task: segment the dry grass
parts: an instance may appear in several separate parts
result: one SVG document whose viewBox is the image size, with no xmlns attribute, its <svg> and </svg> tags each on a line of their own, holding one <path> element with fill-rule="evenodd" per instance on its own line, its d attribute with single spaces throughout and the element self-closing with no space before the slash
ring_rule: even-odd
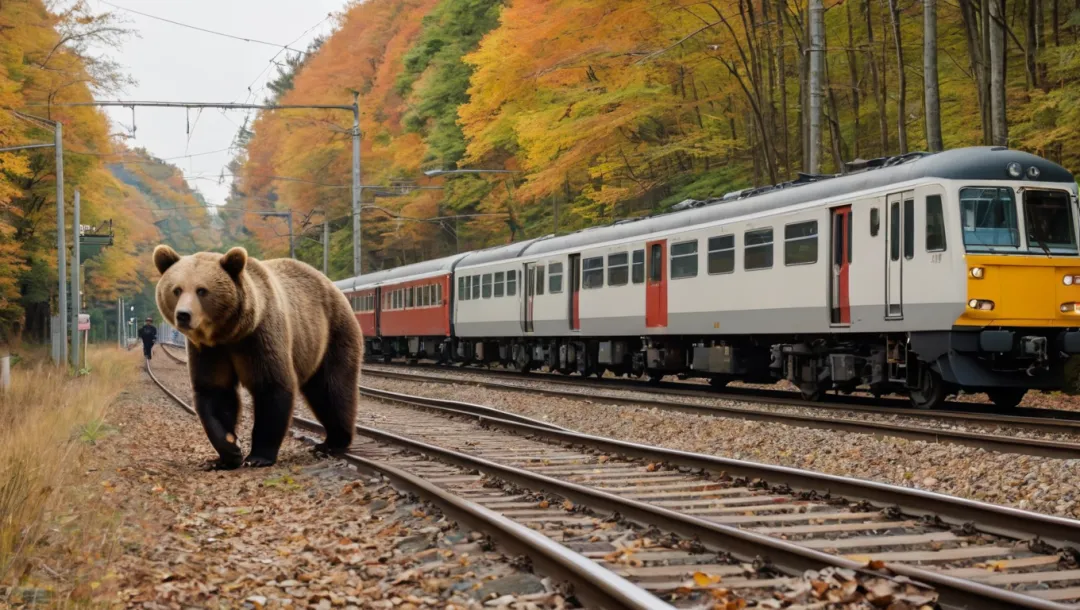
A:
<svg viewBox="0 0 1080 610">
<path fill-rule="evenodd" d="M 72 545 L 69 532 L 87 529 L 79 526 L 77 483 L 85 473 L 84 452 L 111 429 L 105 423 L 106 411 L 117 394 L 136 378 L 141 364 L 140 354 L 110 348 L 92 349 L 89 354 L 89 371 L 78 377 L 71 377 L 67 370 L 53 366 L 38 355 L 13 367 L 11 391 L 0 395 L 0 586 L 17 584 L 36 568 L 41 556 Z"/>
</svg>

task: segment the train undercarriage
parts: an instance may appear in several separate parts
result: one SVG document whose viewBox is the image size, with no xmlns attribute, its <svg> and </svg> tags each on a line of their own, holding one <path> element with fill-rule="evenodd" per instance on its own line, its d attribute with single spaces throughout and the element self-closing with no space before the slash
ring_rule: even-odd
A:
<svg viewBox="0 0 1080 610">
<path fill-rule="evenodd" d="M 607 373 L 657 382 L 666 376 L 707 379 L 718 388 L 733 382 L 770 384 L 785 380 L 797 387 L 806 400 L 822 400 L 827 392 L 850 393 L 863 390 L 877 396 L 896 394 L 909 396 L 914 407 L 929 409 L 942 407 L 948 397 L 961 393 L 985 392 L 998 408 L 1015 408 L 1028 390 L 1063 390 L 1065 362 L 1080 351 L 1080 333 L 1074 330 L 1002 328 L 881 335 L 690 337 L 453 339 L 443 337 L 369 338 L 365 356 L 371 361 L 431 359 L 444 364 L 499 365 L 521 372 L 542 369 L 560 373 L 599 377 Z"/>
</svg>

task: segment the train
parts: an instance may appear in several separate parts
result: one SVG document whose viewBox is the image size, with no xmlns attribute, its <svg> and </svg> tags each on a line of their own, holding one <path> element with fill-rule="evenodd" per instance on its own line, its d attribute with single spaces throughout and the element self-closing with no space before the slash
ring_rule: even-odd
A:
<svg viewBox="0 0 1080 610">
<path fill-rule="evenodd" d="M 1014 408 L 1029 390 L 1055 391 L 1066 387 L 1066 364 L 1080 353 L 1080 262 L 1076 179 L 1066 168 L 1037 155 L 1001 147 L 968 147 L 936 153 L 916 153 L 849 164 L 840 175 L 807 175 L 786 183 L 734 192 L 715 199 L 683 201 L 668 212 L 557 235 L 550 235 L 365 274 L 335 283 L 352 304 L 365 336 L 366 358 L 380 361 L 428 359 L 463 365 L 501 365 L 520 372 L 542 369 L 568 374 L 633 376 L 657 381 L 666 376 L 707 379 L 711 384 L 791 382 L 807 400 L 820 400 L 826 391 L 906 395 L 917 408 L 934 409 L 957 393 L 985 393 L 997 407 Z"/>
</svg>

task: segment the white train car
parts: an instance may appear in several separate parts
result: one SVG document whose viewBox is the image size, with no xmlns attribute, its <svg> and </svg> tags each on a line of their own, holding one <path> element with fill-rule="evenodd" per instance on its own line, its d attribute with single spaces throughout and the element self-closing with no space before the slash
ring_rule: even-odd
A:
<svg viewBox="0 0 1080 610">
<path fill-rule="evenodd" d="M 666 374 L 706 376 L 719 385 L 734 379 L 761 381 L 788 378 L 812 398 L 829 389 L 909 392 L 917 406 L 934 407 L 955 390 L 986 391 L 999 406 L 1016 404 L 1028 388 L 1061 388 L 1064 360 L 1080 350 L 1080 262 L 1076 180 L 1067 170 L 1035 155 L 998 148 L 968 148 L 930 155 L 917 154 L 870 163 L 859 171 L 836 177 L 805 177 L 800 182 L 733 194 L 683 211 L 505 246 L 465 256 L 453 270 L 456 290 L 453 306 L 455 357 L 466 362 L 502 362 L 523 370 L 543 366 L 569 373 L 598 374 L 606 370 L 658 378 Z"/>
</svg>

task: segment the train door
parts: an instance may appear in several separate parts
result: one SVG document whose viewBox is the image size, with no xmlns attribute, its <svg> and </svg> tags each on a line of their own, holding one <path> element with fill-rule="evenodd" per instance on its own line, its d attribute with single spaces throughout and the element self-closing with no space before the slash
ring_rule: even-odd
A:
<svg viewBox="0 0 1080 610">
<path fill-rule="evenodd" d="M 903 318 L 903 300 L 904 260 L 912 258 L 914 243 L 914 191 L 890 194 L 887 198 L 886 229 L 886 258 L 885 315 L 886 319 L 898 320 Z"/>
<path fill-rule="evenodd" d="M 375 303 L 374 314 L 373 329 L 376 337 L 381 335 L 380 328 L 380 324 L 382 309 L 382 289 L 377 287 L 373 290 L 374 305 Z"/>
<path fill-rule="evenodd" d="M 536 293 L 535 288 L 535 263 L 525 263 L 524 280 L 522 306 L 522 326 L 523 332 L 530 333 L 534 331 L 534 298 Z"/>
<path fill-rule="evenodd" d="M 668 326 L 667 285 L 667 273 L 666 269 L 667 251 L 667 240 L 660 240 L 647 243 L 646 316 L 646 328 L 659 328 Z"/>
<path fill-rule="evenodd" d="M 570 330 L 575 331 L 580 331 L 580 300 L 581 278 L 581 254 L 571 254 L 569 257 L 569 296 L 569 322 Z"/>
<path fill-rule="evenodd" d="M 832 252 L 832 272 L 830 278 L 830 285 L 831 323 L 835 325 L 847 325 L 851 323 L 850 311 L 849 268 L 851 261 L 851 205 L 832 208 L 831 238 Z"/>
</svg>

